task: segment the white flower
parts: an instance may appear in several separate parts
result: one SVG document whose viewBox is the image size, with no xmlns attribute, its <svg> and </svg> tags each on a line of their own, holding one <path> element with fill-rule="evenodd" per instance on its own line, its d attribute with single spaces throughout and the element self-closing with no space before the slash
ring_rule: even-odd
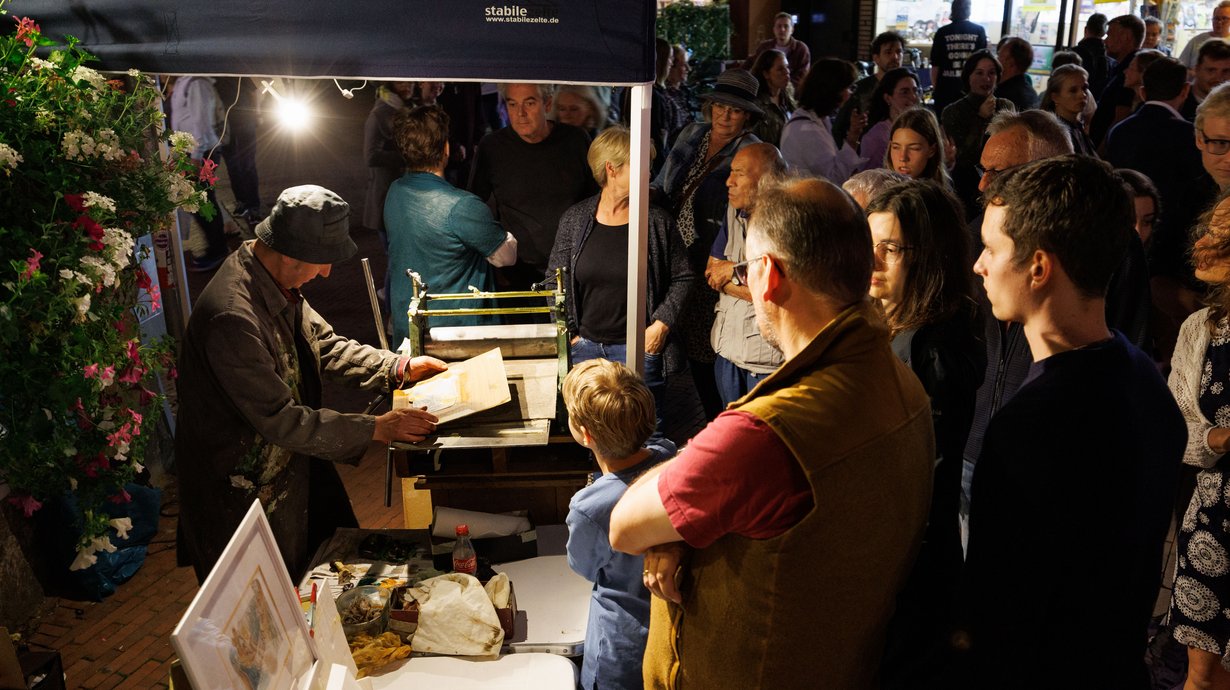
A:
<svg viewBox="0 0 1230 690">
<path fill-rule="evenodd" d="M 46 408 L 42 408 L 43 413 L 49 422 L 53 419 L 53 415 L 51 411 L 50 410 Z"/>
<path fill-rule="evenodd" d="M 46 60 L 33 56 L 31 56 L 29 60 L 30 64 L 39 69 L 55 69 L 55 64 Z"/>
<path fill-rule="evenodd" d="M 128 539 L 128 533 L 132 528 L 132 523 L 130 518 L 126 517 L 124 518 L 114 519 L 110 520 L 110 526 L 116 530 L 118 539 Z"/>
<path fill-rule="evenodd" d="M 77 454 L 77 450 L 73 447 L 70 446 L 63 449 L 63 454 L 67 457 L 71 457 Z"/>
<path fill-rule="evenodd" d="M 126 71 L 128 75 L 132 77 L 141 77 L 141 72 L 133 67 Z"/>
<path fill-rule="evenodd" d="M 110 261 L 98 256 L 86 256 L 81 259 L 81 264 L 85 273 L 92 276 L 96 280 L 106 287 L 113 287 L 116 283 L 116 273 L 115 268 Z"/>
<path fill-rule="evenodd" d="M 145 468 L 143 464 L 134 460 L 132 463 L 133 468 L 135 473 L 139 474 L 144 471 Z"/>
<path fill-rule="evenodd" d="M 35 118 L 36 124 L 45 132 L 55 121 L 55 115 L 50 111 L 43 108 L 36 109 Z"/>
<path fill-rule="evenodd" d="M 173 131 L 169 138 L 171 147 L 175 150 L 182 153 L 192 153 L 196 148 L 197 144 L 195 139 L 191 133 L 180 131 Z"/>
<path fill-rule="evenodd" d="M 87 293 L 78 298 L 72 300 L 76 308 L 77 312 L 76 320 L 79 322 L 84 322 L 89 312 L 91 300 L 90 298 L 90 294 Z"/>
<path fill-rule="evenodd" d="M 251 481 L 241 475 L 230 475 L 229 477 L 231 485 L 236 488 L 251 490 L 256 486 Z"/>
<path fill-rule="evenodd" d="M 86 548 L 82 548 L 77 551 L 77 556 L 70 565 L 69 570 L 83 570 L 88 568 L 95 564 L 97 559 L 93 551 L 87 551 Z"/>
<path fill-rule="evenodd" d="M 61 147 L 65 155 L 68 160 L 80 160 L 86 155 L 92 154 L 94 146 L 94 139 L 79 129 L 76 129 L 65 133 L 61 143 Z"/>
<path fill-rule="evenodd" d="M 0 143 L 0 168 L 7 167 L 11 169 L 15 169 L 19 163 L 24 161 L 23 157 L 14 149 L 5 143 Z"/>
<path fill-rule="evenodd" d="M 100 73 L 90 68 L 80 65 L 73 71 L 72 78 L 75 81 L 87 81 L 95 90 L 103 90 L 106 86 L 106 81 Z"/>
<path fill-rule="evenodd" d="M 111 212 L 115 212 L 116 208 L 114 200 L 106 196 L 90 191 L 86 191 L 83 196 L 83 204 L 88 207 L 97 207 L 104 208 Z"/>
<path fill-rule="evenodd" d="M 74 491 L 76 491 L 78 485 L 78 481 L 73 477 L 69 477 L 70 488 Z"/>
<path fill-rule="evenodd" d="M 0 316 L 6 320 L 10 318 L 11 313 L 9 307 L 6 305 L 0 305 Z"/>
</svg>

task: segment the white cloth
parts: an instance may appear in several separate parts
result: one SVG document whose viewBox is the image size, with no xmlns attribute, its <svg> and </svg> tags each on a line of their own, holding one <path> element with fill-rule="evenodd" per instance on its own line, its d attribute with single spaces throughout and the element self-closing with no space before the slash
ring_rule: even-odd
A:
<svg viewBox="0 0 1230 690">
<path fill-rule="evenodd" d="M 213 79 L 206 77 L 180 77 L 176 82 L 172 95 L 172 130 L 188 132 L 195 138 L 197 146 L 192 154 L 193 158 L 202 159 L 216 146 L 220 143 L 219 134 L 221 130 L 223 115 L 222 105 L 215 88 Z"/>
<path fill-rule="evenodd" d="M 1188 442 L 1183 461 L 1186 464 L 1203 468 L 1212 468 L 1223 455 L 1209 448 L 1208 434 L 1215 427 L 1202 413 L 1199 406 L 1199 400 L 1205 356 L 1211 340 L 1211 335 L 1208 325 L 1209 308 L 1204 308 L 1190 315 L 1182 325 L 1171 362 L 1172 367 L 1168 384 L 1188 425 Z"/>
<path fill-rule="evenodd" d="M 859 166 L 866 161 L 846 142 L 839 149 L 833 136 L 830 118 L 820 116 L 809 110 L 800 108 L 784 127 L 781 138 L 781 153 L 792 169 L 821 176 L 838 185 L 844 183 Z"/>
<path fill-rule="evenodd" d="M 498 654 L 504 640 L 504 634 L 491 599 L 477 579 L 470 575 L 451 573 L 424 581 L 407 593 L 419 602 L 420 612 L 418 626 L 410 643 L 414 652 L 476 656 L 489 656 Z"/>
<path fill-rule="evenodd" d="M 504 243 L 499 246 L 496 250 L 486 257 L 486 260 L 495 267 L 500 267 L 513 265 L 516 261 L 518 244 L 516 239 L 511 233 L 506 231 L 506 237 Z"/>
</svg>

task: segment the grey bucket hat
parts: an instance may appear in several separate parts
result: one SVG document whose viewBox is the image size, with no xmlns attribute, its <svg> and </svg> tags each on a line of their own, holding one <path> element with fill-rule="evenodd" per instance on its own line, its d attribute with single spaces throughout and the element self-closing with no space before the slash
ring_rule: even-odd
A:
<svg viewBox="0 0 1230 690">
<path fill-rule="evenodd" d="M 750 71 L 738 68 L 725 70 L 717 78 L 713 90 L 700 97 L 704 100 L 712 101 L 739 108 L 755 115 L 763 115 L 763 111 L 756 101 L 759 84 L 756 78 Z"/>
<path fill-rule="evenodd" d="M 260 241 L 279 253 L 304 262 L 316 264 L 332 264 L 351 258 L 358 250 L 349 233 L 349 205 L 336 193 L 317 185 L 303 185 L 286 189 L 280 195 L 269 216 L 257 226 L 255 232 Z"/>
</svg>

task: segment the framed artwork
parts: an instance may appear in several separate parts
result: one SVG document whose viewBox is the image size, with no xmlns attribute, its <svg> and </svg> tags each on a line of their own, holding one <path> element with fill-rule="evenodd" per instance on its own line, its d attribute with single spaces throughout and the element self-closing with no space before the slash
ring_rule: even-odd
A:
<svg viewBox="0 0 1230 690">
<path fill-rule="evenodd" d="M 215 566 L 172 633 L 171 642 L 194 688 L 234 688 L 242 690 L 292 690 L 300 687 L 318 657 L 294 586 L 291 581 L 261 504 L 258 499 L 253 504 Z"/>
</svg>

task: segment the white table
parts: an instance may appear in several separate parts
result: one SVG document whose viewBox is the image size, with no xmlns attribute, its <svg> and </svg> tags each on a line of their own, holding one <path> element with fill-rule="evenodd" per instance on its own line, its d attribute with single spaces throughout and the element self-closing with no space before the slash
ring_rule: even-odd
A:
<svg viewBox="0 0 1230 690">
<path fill-rule="evenodd" d="M 390 666 L 386 674 L 370 677 L 372 690 L 421 690 L 425 688 L 438 688 L 450 690 L 571 690 L 577 686 L 577 666 L 566 658 L 551 654 L 532 653 L 507 655 L 491 660 L 449 656 L 411 658 L 399 666 Z"/>
<path fill-rule="evenodd" d="M 507 573 L 515 589 L 518 611 L 526 614 L 526 629 L 524 635 L 518 634 L 518 642 L 508 643 L 506 651 L 515 653 L 542 652 L 564 656 L 578 656 L 582 654 L 587 626 L 592 584 L 573 572 L 569 567 L 565 556 L 541 556 L 534 558 L 494 566 L 495 571 Z"/>
</svg>

